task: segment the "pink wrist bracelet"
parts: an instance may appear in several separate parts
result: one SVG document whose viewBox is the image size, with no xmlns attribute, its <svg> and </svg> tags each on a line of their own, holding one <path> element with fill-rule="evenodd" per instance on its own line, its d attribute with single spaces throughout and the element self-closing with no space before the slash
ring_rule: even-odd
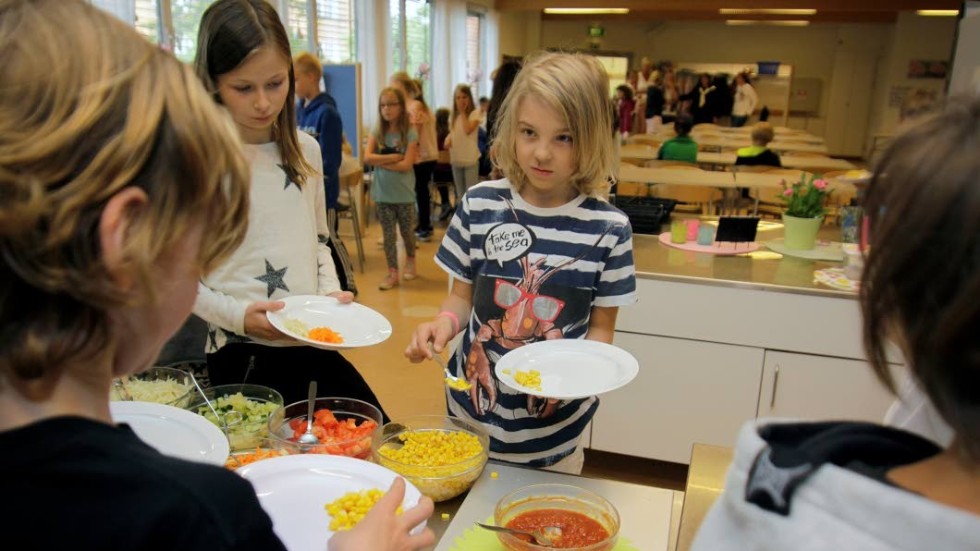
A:
<svg viewBox="0 0 980 551">
<path fill-rule="evenodd" d="M 453 325 L 453 334 L 454 336 L 459 333 L 460 329 L 460 324 L 458 316 L 454 313 L 450 311 L 442 311 L 435 317 L 439 317 L 443 316 L 448 318 L 452 321 Z"/>
</svg>

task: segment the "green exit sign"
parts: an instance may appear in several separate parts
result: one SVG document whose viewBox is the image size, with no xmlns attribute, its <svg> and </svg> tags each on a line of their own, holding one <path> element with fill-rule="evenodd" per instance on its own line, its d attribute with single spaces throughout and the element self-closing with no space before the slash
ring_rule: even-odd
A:
<svg viewBox="0 0 980 551">
<path fill-rule="evenodd" d="M 604 28 L 598 25 L 591 25 L 588 29 L 588 33 L 590 37 L 595 38 L 600 38 L 604 36 Z"/>
</svg>

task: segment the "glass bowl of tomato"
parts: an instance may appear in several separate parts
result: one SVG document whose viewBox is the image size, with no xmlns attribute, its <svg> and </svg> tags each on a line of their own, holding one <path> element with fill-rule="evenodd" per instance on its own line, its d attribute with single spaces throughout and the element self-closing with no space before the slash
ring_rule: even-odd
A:
<svg viewBox="0 0 980 551">
<path fill-rule="evenodd" d="M 372 445 L 376 462 L 404 477 L 435 502 L 445 501 L 466 492 L 481 474 L 488 460 L 489 434 L 482 425 L 463 419 L 442 415 L 417 415 L 386 424 L 374 436 Z"/>
<path fill-rule="evenodd" d="M 571 485 L 557 484 L 537 484 L 523 487 L 504 496 L 497 502 L 494 513 L 495 525 L 524 530 L 539 530 L 545 526 L 556 526 L 562 529 L 562 534 L 550 548 L 532 543 L 527 538 L 506 533 L 496 533 L 503 546 L 512 551 L 535 551 L 555 548 L 582 551 L 607 551 L 612 549 L 618 541 L 620 526 L 620 516 L 615 506 L 603 497 L 591 491 Z"/>
<path fill-rule="evenodd" d="M 298 444 L 297 439 L 306 431 L 307 421 L 308 401 L 295 402 L 273 412 L 268 421 L 270 438 L 298 446 L 300 453 L 315 453 L 345 456 L 370 460 L 372 435 L 381 424 L 383 419 L 380 410 L 367 402 L 350 398 L 334 397 L 325 397 L 315 399 L 314 410 L 313 432 L 319 440 L 319 444 L 313 445 Z"/>
</svg>

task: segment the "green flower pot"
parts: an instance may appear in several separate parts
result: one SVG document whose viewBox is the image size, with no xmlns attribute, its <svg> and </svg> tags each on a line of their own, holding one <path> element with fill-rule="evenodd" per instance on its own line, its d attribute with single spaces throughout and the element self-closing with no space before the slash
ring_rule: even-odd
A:
<svg viewBox="0 0 980 551">
<path fill-rule="evenodd" d="M 823 217 L 811 218 L 800 218 L 783 214 L 782 218 L 784 226 L 784 245 L 787 249 L 804 250 L 811 250 L 815 248 L 817 234 L 823 222 Z"/>
</svg>

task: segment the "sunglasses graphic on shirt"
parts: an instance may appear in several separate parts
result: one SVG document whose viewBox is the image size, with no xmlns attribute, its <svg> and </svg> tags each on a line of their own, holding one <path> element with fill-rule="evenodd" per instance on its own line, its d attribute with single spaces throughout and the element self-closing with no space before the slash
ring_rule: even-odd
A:
<svg viewBox="0 0 980 551">
<path fill-rule="evenodd" d="M 552 322 L 557 318 L 565 305 L 564 301 L 553 297 L 527 292 L 515 285 L 506 281 L 498 279 L 495 286 L 494 295 L 494 303 L 501 308 L 509 309 L 519 304 L 530 302 L 530 314 L 539 321 Z"/>
</svg>

